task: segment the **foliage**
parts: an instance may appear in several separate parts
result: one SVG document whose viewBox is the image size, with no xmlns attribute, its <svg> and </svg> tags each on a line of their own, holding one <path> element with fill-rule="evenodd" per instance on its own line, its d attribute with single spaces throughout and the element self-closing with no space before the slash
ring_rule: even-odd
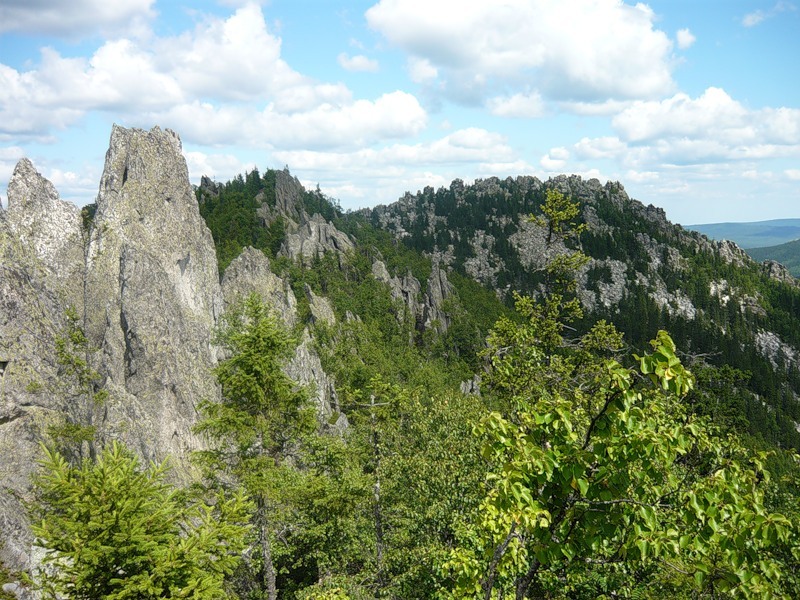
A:
<svg viewBox="0 0 800 600">
<path fill-rule="evenodd" d="M 240 175 L 231 181 L 218 187 L 215 194 L 203 194 L 198 190 L 200 212 L 211 232 L 215 243 L 220 272 L 224 271 L 228 264 L 239 255 L 244 247 L 251 246 L 262 250 L 273 258 L 276 254 L 285 236 L 285 223 L 283 217 L 278 217 L 266 225 L 256 212 L 264 202 L 275 205 L 274 190 L 274 172 L 266 172 L 263 179 L 256 168 L 244 177 Z"/>
<path fill-rule="evenodd" d="M 722 437 L 708 421 L 688 416 L 680 399 L 693 388 L 694 377 L 681 365 L 671 339 L 662 331 L 653 343 L 653 353 L 639 358 L 639 370 L 656 385 L 652 387 L 638 383 L 634 372 L 610 358 L 594 362 L 595 377 L 566 393 L 560 388 L 550 391 L 537 380 L 524 379 L 528 398 L 517 392 L 517 410 L 505 416 L 495 411 L 476 429 L 485 439 L 484 454 L 498 465 L 490 476 L 491 488 L 484 501 L 482 518 L 462 533 L 465 546 L 454 552 L 448 566 L 456 579 L 456 596 L 489 598 L 504 589 L 523 599 L 534 589 L 546 590 L 557 578 L 563 593 L 586 583 L 588 572 L 595 570 L 618 576 L 618 584 L 631 585 L 631 570 L 657 566 L 688 577 L 681 584 L 702 593 L 734 593 L 749 597 L 789 597 L 783 582 L 787 566 L 780 556 L 800 557 L 794 524 L 782 514 L 768 512 L 764 502 L 765 455 L 751 457 L 734 439 Z"/>
<path fill-rule="evenodd" d="M 36 498 L 31 510 L 32 527 L 37 544 L 47 549 L 42 570 L 37 575 L 37 584 L 45 598 L 106 598 L 111 600 L 155 598 L 227 598 L 222 580 L 237 566 L 246 530 L 246 504 L 240 495 L 219 496 L 212 505 L 187 496 L 166 484 L 167 469 L 163 463 L 142 469 L 137 458 L 121 444 L 114 442 L 95 461 L 87 459 L 73 467 L 59 452 L 47 449 L 34 482 Z"/>
<path fill-rule="evenodd" d="M 228 312 L 218 339 L 231 354 L 214 369 L 222 390 L 220 402 L 205 401 L 200 408 L 202 418 L 194 429 L 209 439 L 214 446 L 197 453 L 197 460 L 204 468 L 207 477 L 215 487 L 240 486 L 255 507 L 252 520 L 259 561 L 257 567 L 260 590 L 270 598 L 277 597 L 276 545 L 283 530 L 292 524 L 294 499 L 303 482 L 303 475 L 293 464 L 304 438 L 316 429 L 314 408 L 309 405 L 307 391 L 299 387 L 281 370 L 294 345 L 292 340 L 256 294 Z"/>
<path fill-rule="evenodd" d="M 688 413 L 685 398 L 695 387 L 695 377 L 682 365 L 671 337 L 662 330 L 652 342 L 653 352 L 636 358 L 638 370 L 626 367 L 608 353 L 620 350 L 621 338 L 613 327 L 600 322 L 581 338 L 565 338 L 566 323 L 581 316 L 574 300 L 556 291 L 540 300 L 518 296 L 517 308 L 524 320 L 518 325 L 501 318 L 489 339 L 490 370 L 485 379 L 503 408 L 486 416 L 475 429 L 484 441 L 483 453 L 491 466 L 479 517 L 465 523 L 459 534 L 459 544 L 443 567 L 452 576 L 454 597 L 559 596 L 607 597 L 609 589 L 638 594 L 642 585 L 707 594 L 729 593 L 749 597 L 789 597 L 790 587 L 785 584 L 788 564 L 800 555 L 794 523 L 784 515 L 770 511 L 765 501 L 765 453 L 751 455 L 733 438 L 726 438 L 707 420 Z M 556 288 L 567 293 L 574 289 L 564 262 L 556 263 Z M 548 209 L 551 201 L 563 209 L 562 199 L 549 195 L 544 212 L 547 221 L 568 213 Z M 570 234 L 556 224 L 548 229 L 557 237 Z"/>
</svg>

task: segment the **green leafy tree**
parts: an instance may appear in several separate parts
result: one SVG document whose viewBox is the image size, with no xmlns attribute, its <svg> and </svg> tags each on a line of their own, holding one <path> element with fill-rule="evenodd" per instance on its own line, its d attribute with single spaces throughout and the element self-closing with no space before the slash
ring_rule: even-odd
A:
<svg viewBox="0 0 800 600">
<path fill-rule="evenodd" d="M 137 458 L 121 444 L 115 442 L 101 452 L 96 461 L 85 459 L 78 465 L 72 465 L 57 451 L 47 450 L 34 481 L 36 499 L 31 508 L 32 529 L 38 544 L 46 549 L 43 567 L 34 576 L 36 586 L 45 598 L 106 599 L 194 598 L 199 599 L 228 598 L 223 582 L 226 575 L 232 572 L 239 560 L 247 527 L 247 504 L 241 495 L 219 496 L 213 504 L 205 503 L 174 488 L 166 482 L 167 470 L 163 463 L 142 468 Z"/>
<path fill-rule="evenodd" d="M 715 597 L 723 593 L 755 598 L 790 597 L 784 582 L 789 556 L 799 557 L 794 524 L 782 514 L 769 512 L 765 500 L 765 455 L 748 453 L 735 439 L 722 436 L 707 419 L 690 414 L 683 398 L 694 388 L 695 378 L 680 362 L 672 339 L 662 330 L 652 343 L 653 352 L 637 358 L 638 370 L 625 367 L 616 358 L 622 339 L 613 327 L 600 321 L 583 337 L 566 338 L 569 322 L 581 316 L 572 281 L 580 262 L 556 257 L 547 268 L 550 285 L 545 298 L 518 297 L 519 324 L 502 318 L 489 337 L 487 385 L 501 408 L 483 419 L 475 431 L 484 439 L 483 453 L 491 468 L 480 513 L 460 531 L 459 544 L 443 567 L 452 576 L 454 597 L 611 597 L 609 592 L 674 594 L 676 590 Z M 551 222 L 568 213 L 558 196 L 547 194 L 555 209 L 544 211 L 551 244 L 568 236 L 568 231 Z"/>
<path fill-rule="evenodd" d="M 294 514 L 296 493 L 303 485 L 304 474 L 297 468 L 302 459 L 303 439 L 316 431 L 317 423 L 314 408 L 309 404 L 306 390 L 297 386 L 281 369 L 294 347 L 293 340 L 256 294 L 252 295 L 242 305 L 229 312 L 219 338 L 230 354 L 214 371 L 223 391 L 219 402 L 206 402 L 201 405 L 202 418 L 195 429 L 213 442 L 213 447 L 198 453 L 198 460 L 215 486 L 240 487 L 256 507 L 252 519 L 258 558 L 257 579 L 261 593 L 271 600 L 277 599 L 277 543 L 284 538 L 296 519 Z"/>
</svg>

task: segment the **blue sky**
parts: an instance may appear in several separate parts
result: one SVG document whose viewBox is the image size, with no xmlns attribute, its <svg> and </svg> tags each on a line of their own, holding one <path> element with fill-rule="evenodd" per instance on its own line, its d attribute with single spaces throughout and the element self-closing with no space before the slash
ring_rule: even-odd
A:
<svg viewBox="0 0 800 600">
<path fill-rule="evenodd" d="M 665 208 L 669 219 L 684 224 L 800 217 L 800 5 L 784 0 L 656 0 L 641 4 L 610 0 L 274 0 L 269 2 L 117 0 L 4 0 L 0 6 L 0 196 L 5 205 L 5 189 L 18 159 L 27 155 L 64 197 L 82 205 L 95 198 L 112 123 L 135 127 L 168 126 L 180 135 L 193 183 L 205 174 L 222 182 L 246 170 L 288 167 L 308 187 L 318 186 L 348 209 L 392 202 L 407 191 L 494 176 L 576 174 L 621 182 L 633 198 Z"/>
</svg>

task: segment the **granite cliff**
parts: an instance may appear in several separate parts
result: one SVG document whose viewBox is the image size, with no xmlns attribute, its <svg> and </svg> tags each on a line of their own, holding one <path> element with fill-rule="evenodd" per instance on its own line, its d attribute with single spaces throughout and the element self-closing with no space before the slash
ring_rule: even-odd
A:
<svg viewBox="0 0 800 600">
<path fill-rule="evenodd" d="M 156 127 L 148 131 L 113 126 L 95 206 L 82 210 L 60 199 L 53 185 L 40 175 L 26 158 L 18 163 L 8 187 L 8 210 L 0 210 L 0 368 L 0 537 L 0 560 L 13 569 L 28 567 L 31 559 L 31 541 L 23 504 L 29 498 L 30 478 L 49 428 L 77 410 L 72 404 L 85 402 L 70 380 L 54 349 L 67 328 L 69 308 L 89 338 L 84 357 L 100 378 L 91 385 L 108 393 L 101 408 L 86 413 L 101 440 L 121 439 L 146 459 L 161 460 L 171 456 L 175 477 L 185 480 L 192 475 L 187 455 L 204 443 L 193 432 L 198 402 L 220 394 L 211 371 L 221 355 L 214 343 L 214 331 L 226 305 L 251 292 L 259 293 L 291 328 L 298 323 L 297 303 L 291 288 L 270 271 L 268 258 L 251 248 L 233 263 L 220 283 L 214 241 L 199 212 L 177 133 Z M 334 381 L 325 375 L 307 329 L 287 371 L 297 382 L 313 388 L 321 420 L 337 411 Z M 347 242 L 318 219 L 306 219 L 286 251 L 299 259 L 325 250 L 327 241 L 345 246 Z"/>
</svg>

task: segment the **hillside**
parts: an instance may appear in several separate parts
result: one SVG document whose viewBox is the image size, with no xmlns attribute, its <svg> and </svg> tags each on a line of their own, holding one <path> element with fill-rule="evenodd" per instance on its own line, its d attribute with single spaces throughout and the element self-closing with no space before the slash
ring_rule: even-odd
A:
<svg viewBox="0 0 800 600">
<path fill-rule="evenodd" d="M 749 248 L 745 250 L 754 260 L 763 261 L 770 260 L 775 261 L 785 266 L 793 276 L 800 277 L 800 240 L 793 241 L 774 246 Z"/>
<path fill-rule="evenodd" d="M 729 240 L 744 248 L 760 248 L 770 246 L 780 245 L 800 238 L 800 219 L 777 219 L 768 221 L 737 223 L 718 223 L 690 225 L 686 229 L 700 232 L 712 239 L 719 240 Z"/>
<path fill-rule="evenodd" d="M 21 572 L 63 595 L 161 597 L 199 590 L 196 597 L 329 598 L 537 597 L 595 599 L 615 594 L 661 598 L 775 594 L 797 596 L 799 465 L 788 449 L 800 448 L 798 284 L 778 263 L 754 263 L 735 243 L 715 242 L 668 222 L 662 210 L 629 198 L 621 184 L 563 176 L 544 181 L 526 176 L 408 192 L 392 205 L 346 213 L 319 189 L 309 191 L 287 170 L 245 173 L 226 183 L 203 182 L 193 191 L 177 133 L 113 127 L 96 205 L 77 210 L 26 160 L 19 161 L 9 185 L 8 210 L 0 210 L 0 498 L 4 592 L 31 597 Z"/>
</svg>

